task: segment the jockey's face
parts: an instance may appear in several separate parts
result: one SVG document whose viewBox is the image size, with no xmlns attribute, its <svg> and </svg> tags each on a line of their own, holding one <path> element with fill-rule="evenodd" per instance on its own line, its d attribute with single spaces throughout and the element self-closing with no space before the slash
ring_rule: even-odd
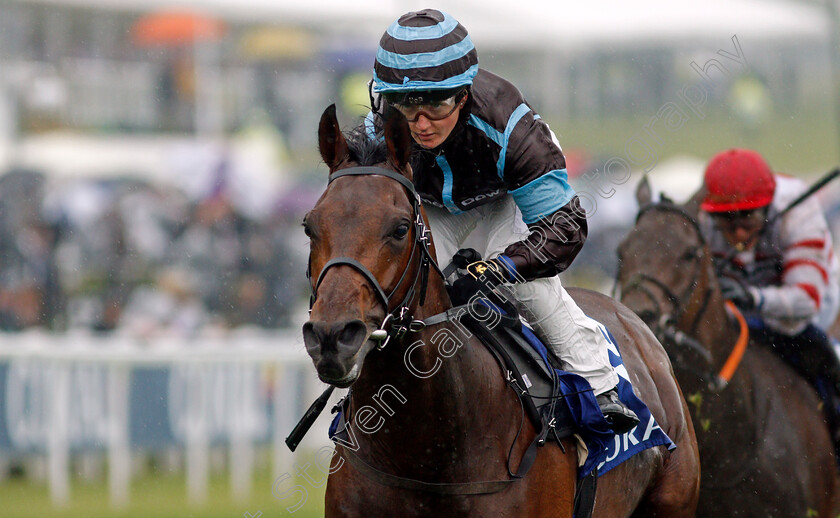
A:
<svg viewBox="0 0 840 518">
<path fill-rule="evenodd" d="M 765 207 L 752 210 L 717 213 L 711 214 L 716 227 L 721 231 L 729 245 L 740 251 L 750 250 L 757 244 L 760 232 L 766 222 L 767 211 Z"/>
<path fill-rule="evenodd" d="M 409 125 L 413 139 L 423 147 L 429 149 L 440 146 L 449 136 L 457 123 L 462 109 L 467 99 L 467 94 L 464 94 L 447 116 L 437 120 L 427 117 L 426 112 L 421 109 L 415 114 L 416 120 L 414 121 L 409 120 Z"/>
</svg>

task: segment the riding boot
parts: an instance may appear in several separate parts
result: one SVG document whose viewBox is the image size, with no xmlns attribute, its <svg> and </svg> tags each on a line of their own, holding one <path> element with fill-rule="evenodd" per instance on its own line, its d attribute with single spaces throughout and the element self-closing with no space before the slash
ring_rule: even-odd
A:
<svg viewBox="0 0 840 518">
<path fill-rule="evenodd" d="M 620 435 L 633 429 L 640 421 L 636 413 L 625 405 L 618 397 L 617 389 L 615 388 L 595 397 L 605 418 L 612 428 L 615 433 Z"/>
</svg>

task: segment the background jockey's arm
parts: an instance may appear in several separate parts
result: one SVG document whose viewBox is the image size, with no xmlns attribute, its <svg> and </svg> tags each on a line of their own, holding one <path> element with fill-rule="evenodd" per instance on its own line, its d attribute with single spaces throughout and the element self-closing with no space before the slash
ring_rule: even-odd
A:
<svg viewBox="0 0 840 518">
<path fill-rule="evenodd" d="M 782 281 L 781 285 L 756 288 L 758 308 L 762 316 L 776 320 L 792 330 L 803 326 L 817 314 L 828 287 L 830 258 L 832 253 L 832 242 L 828 227 L 819 204 L 816 200 L 809 200 L 785 215 L 781 225 L 780 239 L 783 250 L 783 262 Z"/>
<path fill-rule="evenodd" d="M 522 281 L 554 276 L 567 269 L 582 247 L 588 232 L 586 214 L 568 180 L 565 158 L 555 135 L 541 118 L 530 111 L 518 121 L 511 134 L 506 151 L 504 176 L 510 192 L 531 232 L 527 239 L 510 245 L 504 252 L 513 262 L 517 269 L 516 274 Z"/>
</svg>

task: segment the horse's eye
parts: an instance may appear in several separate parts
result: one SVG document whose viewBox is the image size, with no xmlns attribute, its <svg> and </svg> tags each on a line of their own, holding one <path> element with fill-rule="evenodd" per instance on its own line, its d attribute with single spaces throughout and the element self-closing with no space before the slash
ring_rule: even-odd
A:
<svg viewBox="0 0 840 518">
<path fill-rule="evenodd" d="M 682 259 L 685 261 L 692 261 L 696 260 L 699 256 L 698 249 L 693 248 L 691 249 L 690 249 L 684 253 Z"/>
<path fill-rule="evenodd" d="M 313 237 L 313 233 L 310 227 L 305 220 L 302 224 L 304 231 L 304 232 L 306 236 L 311 238 Z"/>
<path fill-rule="evenodd" d="M 402 223 L 393 231 L 392 236 L 397 239 L 403 239 L 407 236 L 409 229 L 409 225 L 405 223 Z"/>
</svg>

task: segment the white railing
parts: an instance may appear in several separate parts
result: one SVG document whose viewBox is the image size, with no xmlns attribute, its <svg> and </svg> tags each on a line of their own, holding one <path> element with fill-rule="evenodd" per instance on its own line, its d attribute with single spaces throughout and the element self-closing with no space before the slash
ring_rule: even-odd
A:
<svg viewBox="0 0 840 518">
<path fill-rule="evenodd" d="M 117 335 L 94 335 L 83 333 L 49 334 L 35 330 L 19 334 L 3 334 L 0 342 L 0 456 L 20 457 L 31 454 L 47 454 L 49 490 L 57 506 L 70 500 L 70 452 L 106 451 L 111 502 L 118 508 L 127 504 L 131 479 L 131 453 L 136 450 L 151 451 L 178 446 L 185 450 L 187 490 L 190 501 L 202 502 L 208 494 L 209 446 L 223 444 L 229 449 L 231 488 L 235 498 L 245 498 L 250 492 L 256 444 L 271 444 L 273 477 L 291 470 L 295 459 L 283 442 L 301 414 L 326 386 L 318 381 L 298 332 L 270 333 L 251 331 L 196 338 L 160 338 L 149 340 Z M 300 447 L 306 451 L 329 444 L 326 434 L 329 419 L 322 417 Z"/>
</svg>

